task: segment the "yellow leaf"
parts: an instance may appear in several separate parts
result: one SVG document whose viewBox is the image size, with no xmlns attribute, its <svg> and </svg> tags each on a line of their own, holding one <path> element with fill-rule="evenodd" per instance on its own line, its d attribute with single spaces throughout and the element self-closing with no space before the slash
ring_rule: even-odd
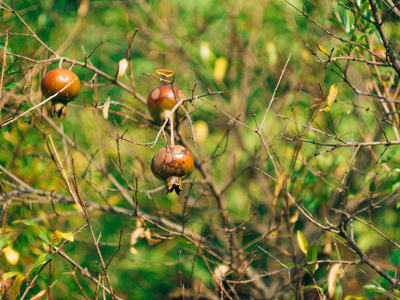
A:
<svg viewBox="0 0 400 300">
<path fill-rule="evenodd" d="M 163 76 L 168 77 L 170 77 L 174 75 L 175 73 L 174 71 L 165 69 L 159 69 L 154 71 L 156 72 L 156 73 Z"/>
<path fill-rule="evenodd" d="M 302 232 L 298 230 L 297 233 L 297 240 L 300 248 L 302 252 L 306 255 L 307 255 L 308 245 L 308 243 Z"/>
<path fill-rule="evenodd" d="M 335 264 L 331 266 L 328 277 L 328 292 L 330 299 L 332 299 L 336 291 L 336 283 L 337 277 L 341 272 L 340 268 L 340 264 Z"/>
<path fill-rule="evenodd" d="M 206 122 L 202 120 L 198 120 L 200 121 L 196 121 L 193 126 L 196 139 L 196 141 L 200 144 L 201 144 L 206 141 L 209 133 L 209 128 Z"/>
<path fill-rule="evenodd" d="M 57 230 L 56 230 L 54 234 L 55 234 L 58 239 L 61 239 L 62 238 L 72 242 L 74 241 L 73 233 L 70 232 L 64 233 Z"/>
<path fill-rule="evenodd" d="M 331 108 L 336 98 L 338 91 L 338 90 L 335 84 L 333 84 L 330 88 L 328 97 L 327 98 L 327 103 L 329 108 Z"/>
<path fill-rule="evenodd" d="M 19 294 L 20 293 L 20 289 L 23 282 L 26 277 L 22 275 L 17 275 L 19 276 L 16 276 L 13 282 L 11 289 L 11 296 L 12 300 L 15 300 Z"/>
<path fill-rule="evenodd" d="M 319 110 L 319 111 L 323 111 L 330 112 L 330 106 L 329 108 L 328 106 L 324 108 Z"/>
<path fill-rule="evenodd" d="M 123 59 L 119 61 L 119 63 L 117 71 L 116 79 L 118 79 L 124 75 L 128 66 L 128 62 L 126 58 L 123 58 Z"/>
<path fill-rule="evenodd" d="M 316 44 L 320 51 L 327 55 L 328 57 L 329 55 L 325 48 L 317 43 Z"/>
<path fill-rule="evenodd" d="M 3 249 L 4 253 L 5 256 L 9 263 L 13 265 L 17 264 L 17 263 L 19 259 L 19 254 L 9 246 Z"/>
<path fill-rule="evenodd" d="M 110 105 L 110 97 L 108 97 L 103 107 L 103 117 L 106 119 L 108 119 L 108 113 Z"/>
<path fill-rule="evenodd" d="M 224 57 L 220 57 L 215 61 L 214 68 L 214 77 L 217 82 L 222 82 L 225 77 L 228 67 L 228 62 L 226 58 Z"/>
</svg>

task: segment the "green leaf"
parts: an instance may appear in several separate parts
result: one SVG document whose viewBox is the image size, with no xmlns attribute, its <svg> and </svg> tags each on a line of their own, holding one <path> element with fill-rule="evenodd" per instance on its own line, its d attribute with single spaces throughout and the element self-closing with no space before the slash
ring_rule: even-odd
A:
<svg viewBox="0 0 400 300">
<path fill-rule="evenodd" d="M 46 234 L 43 229 L 40 228 L 36 222 L 32 221 L 26 221 L 18 220 L 11 223 L 12 225 L 16 225 L 21 223 L 27 226 L 35 228 L 39 233 L 38 236 L 39 236 L 48 244 L 50 244 L 50 242 Z"/>
<path fill-rule="evenodd" d="M 320 287 L 316 285 L 311 285 L 313 286 L 304 286 L 303 289 L 317 289 L 321 291 L 322 293 L 323 291 L 324 290 Z"/>
<path fill-rule="evenodd" d="M 354 131 L 350 131 L 348 132 L 344 133 L 338 137 L 340 138 L 340 139 L 348 134 L 352 133 Z"/>
<path fill-rule="evenodd" d="M 318 247 L 317 245 L 313 245 L 308 247 L 306 261 L 309 262 L 317 261 L 318 251 Z M 318 264 L 316 263 L 309 265 L 309 269 L 313 274 L 318 268 Z"/>
<path fill-rule="evenodd" d="M 53 258 L 53 256 L 51 254 L 47 253 L 42 253 L 44 254 L 40 255 L 36 261 L 32 266 L 29 271 L 28 278 L 34 270 L 39 267 L 43 265 Z"/>
<path fill-rule="evenodd" d="M 308 243 L 302 232 L 299 229 L 297 232 L 297 240 L 300 248 L 303 253 L 307 255 L 308 247 Z"/>
<path fill-rule="evenodd" d="M 21 273 L 17 272 L 8 272 L 4 274 L 3 273 L 2 280 L 4 281 L 8 279 L 8 278 L 12 278 L 18 275 L 23 276 Z"/>
<path fill-rule="evenodd" d="M 20 83 L 12 82 L 10 83 L 6 86 L 1 89 L 5 90 L 10 90 L 21 85 Z"/>
<path fill-rule="evenodd" d="M 368 290 L 370 290 L 377 293 L 382 294 L 388 294 L 388 292 L 383 288 L 379 286 L 377 286 L 370 284 L 372 285 L 364 285 L 363 287 Z"/>
<path fill-rule="evenodd" d="M 354 29 L 354 17 L 353 13 L 349 10 L 346 10 L 344 18 L 344 25 L 346 33 L 350 36 L 352 33 Z"/>
<path fill-rule="evenodd" d="M 11 296 L 12 300 L 15 300 L 17 297 L 19 295 L 21 286 L 26 277 L 22 275 L 18 275 L 13 281 L 13 283 L 11 287 Z"/>
<path fill-rule="evenodd" d="M 350 114 L 350 111 L 348 110 L 342 110 L 340 111 L 333 116 L 335 117 L 331 118 L 334 120 L 338 117 L 345 112 L 348 114 Z"/>
</svg>

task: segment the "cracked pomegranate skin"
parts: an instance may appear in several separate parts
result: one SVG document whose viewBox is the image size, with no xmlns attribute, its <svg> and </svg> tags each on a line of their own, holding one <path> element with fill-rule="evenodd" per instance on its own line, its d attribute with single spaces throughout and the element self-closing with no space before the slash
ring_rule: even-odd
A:
<svg viewBox="0 0 400 300">
<path fill-rule="evenodd" d="M 177 103 L 175 99 L 173 90 L 172 90 L 171 86 L 162 85 L 154 89 L 149 95 L 147 101 L 147 105 L 151 115 L 158 124 L 161 124 L 165 119 L 169 112 Z M 181 90 L 176 87 L 174 87 L 175 94 L 178 101 L 186 98 L 185 94 Z M 180 116 L 184 116 L 184 111 L 180 108 L 178 108 L 178 112 Z M 188 104 L 184 103 L 183 105 L 186 109 L 187 105 Z"/>
<path fill-rule="evenodd" d="M 167 187 L 167 193 L 174 191 L 178 194 L 182 189 L 182 180 L 188 177 L 192 172 L 194 168 L 194 162 L 193 157 L 190 151 L 184 147 L 179 145 L 170 145 L 159 150 L 154 156 L 151 163 L 151 169 L 155 177 L 161 180 L 166 181 Z"/>
<path fill-rule="evenodd" d="M 58 68 L 50 71 L 46 73 L 42 80 L 41 84 L 41 88 L 43 95 L 47 98 L 59 92 L 60 92 L 56 97 L 52 99 L 52 103 L 61 103 L 65 104 L 72 101 L 79 95 L 81 86 L 80 81 L 77 75 L 73 72 L 69 70 L 65 69 Z M 66 89 L 61 92 L 60 91 L 65 87 L 72 82 Z"/>
</svg>

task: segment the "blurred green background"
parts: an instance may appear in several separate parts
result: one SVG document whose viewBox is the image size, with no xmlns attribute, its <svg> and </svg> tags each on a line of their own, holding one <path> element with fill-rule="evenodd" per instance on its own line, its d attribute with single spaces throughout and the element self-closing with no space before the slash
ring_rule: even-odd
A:
<svg viewBox="0 0 400 300">
<path fill-rule="evenodd" d="M 325 59 L 316 42 L 337 57 L 343 53 L 370 60 L 371 54 L 330 37 L 284 1 L 207 1 L 34 1 L 13 1 L 14 9 L 43 43 L 33 38 L 26 25 L 5 7 L 12 4 L 6 0 L 0 11 L 0 46 L 17 55 L 9 55 L 4 65 L 2 111 L 3 120 L 26 110 L 41 101 L 40 81 L 46 71 L 58 67 L 58 61 L 45 62 L 53 57 L 43 44 L 64 57 L 63 68 L 71 68 L 71 61 L 85 62 L 85 56 L 94 50 L 87 63 L 114 78 L 121 58 L 131 59 L 131 67 L 119 81 L 145 98 L 161 82 L 145 73 L 154 74 L 156 69 L 172 69 L 176 75 L 175 84 L 188 96 L 205 94 L 209 91 L 225 91 L 220 95 L 211 95 L 197 100 L 196 107 L 189 106 L 197 140 L 197 149 L 191 138 L 189 122 L 184 120 L 179 123 L 178 139 L 192 151 L 198 165 L 180 196 L 165 193 L 163 184 L 151 174 L 150 161 L 156 151 L 166 145 L 162 135 L 154 148 L 114 139 L 126 131 L 124 137 L 132 142 L 147 143 L 154 141 L 160 127 L 153 123 L 146 106 L 134 94 L 76 63 L 72 68 L 82 82 L 81 94 L 68 108 L 67 117 L 48 122 L 41 114 L 47 115 L 48 106 L 0 129 L 0 165 L 34 189 L 68 195 L 48 147 L 50 135 L 70 177 L 73 164 L 80 192 L 85 200 L 102 206 L 88 206 L 91 223 L 97 237 L 101 232 L 100 248 L 106 261 L 115 253 L 122 228 L 122 246 L 107 269 L 113 288 L 122 299 L 147 299 L 182 298 L 180 292 L 183 285 L 189 298 L 199 295 L 203 298 L 219 297 L 219 289 L 215 282 L 215 270 L 229 261 L 233 238 L 239 261 L 250 264 L 255 276 L 281 268 L 280 262 L 288 265 L 306 260 L 296 241 L 296 230 L 302 231 L 310 245 L 317 245 L 319 259 L 356 261 L 358 257 L 339 242 L 338 238 L 315 227 L 280 195 L 276 197 L 277 185 L 258 169 L 278 179 L 258 134 L 230 120 L 235 118 L 254 129 L 261 124 L 284 67 L 288 63 L 261 134 L 293 197 L 324 225 L 326 218 L 335 225 L 339 223 L 341 215 L 330 208 L 357 210 L 399 188 L 398 146 L 363 147 L 358 152 L 353 167 L 347 170 L 355 148 L 347 147 L 316 155 L 332 148 L 312 144 L 289 141 L 281 138 L 294 136 L 323 143 L 337 143 L 334 139 L 311 130 L 307 126 L 342 137 L 346 141 L 385 141 L 385 136 L 377 123 L 381 123 L 388 140 L 396 140 L 396 129 L 384 122 L 380 104 L 369 97 L 357 95 L 335 72 L 345 69 L 353 85 L 364 92 L 390 85 L 389 95 L 396 95 L 398 77 L 388 68 L 368 68 L 362 63 L 319 64 L 307 45 Z M 39 255 L 48 250 L 33 227 L 10 224 L 16 220 L 34 220 L 49 238 L 55 231 L 74 232 L 86 223 L 71 201 L 60 201 L 52 206 L 51 197 L 34 193 L 8 194 L 24 187 L 3 172 L 1 176 L 2 206 L 8 201 L 7 213 L 3 213 L 0 248 L 11 247 L 20 255 L 15 266 L 4 255 L 0 256 L 0 270 L 4 273 L 14 271 L 26 276 Z M 317 23 L 339 37 L 357 42 L 372 50 L 382 45 L 373 26 L 334 1 L 311 1 L 291 0 L 292 4 L 305 12 Z M 399 249 L 359 222 L 353 222 L 358 245 L 392 276 L 396 275 L 400 254 Z M 75 272 L 89 299 L 93 297 L 96 285 L 80 275 L 59 256 L 54 256 L 50 282 L 56 282 L 50 293 L 53 299 L 84 299 L 71 273 Z M 349 295 L 372 297 L 378 291 L 374 288 L 367 289 L 362 286 L 375 283 L 390 291 L 390 285 L 366 265 L 348 265 L 337 289 L 337 298 Z M 243 298 L 287 299 L 293 295 L 293 282 L 286 272 L 262 278 L 264 289 L 253 283 L 237 285 L 237 297 Z M 95 277 L 102 273 L 98 256 L 89 232 L 86 228 L 62 249 Z M 381 207 L 359 217 L 393 239 L 397 238 L 396 228 L 399 223 L 397 199 L 393 198 Z M 137 202 L 140 210 L 153 217 L 153 224 L 131 214 L 132 208 L 105 172 L 116 178 L 133 198 L 136 177 L 138 184 Z M 320 286 L 325 293 L 329 264 L 321 264 L 314 274 L 302 274 L 302 286 Z M 247 222 L 231 236 L 224 231 L 219 208 L 208 182 L 217 188 L 226 206 L 230 229 Z M 197 242 L 162 223 L 166 231 L 156 225 L 158 218 L 164 218 L 203 237 L 202 252 Z M 338 96 L 330 114 L 338 116 L 332 124 L 327 113 L 321 110 L 333 83 L 338 87 Z M 384 22 L 391 40 L 398 41 L 400 36 L 399 20 L 390 15 Z M 50 273 L 46 267 L 27 296 L 31 298 L 47 287 Z M 141 227 L 163 237 L 153 243 L 142 236 L 132 246 L 132 236 Z M 225 275 L 232 280 L 249 279 L 243 268 L 232 264 Z M 363 7 L 368 18 L 368 1 L 338 1 L 345 6 Z M 124 105 L 111 104 L 107 120 L 101 108 L 107 99 Z M 136 28 L 138 32 L 126 57 L 129 43 Z M 390 115 L 397 116 L 397 104 L 393 104 Z M 298 123 L 286 120 L 281 116 L 289 116 Z M 27 286 L 23 281 L 20 297 Z"/>
</svg>

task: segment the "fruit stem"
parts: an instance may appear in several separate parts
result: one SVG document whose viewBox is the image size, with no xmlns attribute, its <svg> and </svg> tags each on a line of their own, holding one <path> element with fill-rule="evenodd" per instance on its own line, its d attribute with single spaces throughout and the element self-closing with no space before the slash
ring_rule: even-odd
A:
<svg viewBox="0 0 400 300">
<path fill-rule="evenodd" d="M 172 114 L 169 118 L 170 122 L 171 132 L 171 145 L 172 145 L 176 144 L 174 142 L 174 127 Z"/>
<path fill-rule="evenodd" d="M 62 69 L 60 68 L 62 68 L 62 63 L 64 59 L 64 57 L 60 57 L 62 58 L 60 59 L 58 68 Z"/>
</svg>

